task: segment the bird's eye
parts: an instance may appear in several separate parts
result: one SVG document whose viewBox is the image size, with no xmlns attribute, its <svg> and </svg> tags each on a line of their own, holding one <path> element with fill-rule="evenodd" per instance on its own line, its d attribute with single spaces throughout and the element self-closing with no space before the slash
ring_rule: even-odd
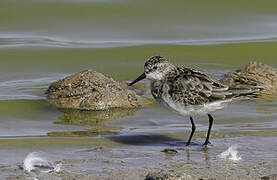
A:
<svg viewBox="0 0 277 180">
<path fill-rule="evenodd" d="M 154 66 L 153 69 L 156 70 L 157 68 L 157 66 Z"/>
</svg>

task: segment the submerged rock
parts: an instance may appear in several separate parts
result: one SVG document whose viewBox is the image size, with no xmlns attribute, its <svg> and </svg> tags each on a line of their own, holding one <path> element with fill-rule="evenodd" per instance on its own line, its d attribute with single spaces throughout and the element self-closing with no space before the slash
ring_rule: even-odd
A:
<svg viewBox="0 0 277 180">
<path fill-rule="evenodd" d="M 244 87 L 248 88 L 251 87 L 260 87 L 264 89 L 260 93 L 260 95 L 270 95 L 277 94 L 277 69 L 259 62 L 251 62 L 233 72 L 227 73 L 221 81 L 225 84 L 231 87 L 239 88 Z"/>
<path fill-rule="evenodd" d="M 261 177 L 261 180 L 277 180 L 277 174 L 271 174 L 273 175 L 269 175 Z"/>
<path fill-rule="evenodd" d="M 113 108 L 136 108 L 143 105 L 149 104 L 151 102 L 149 100 L 143 97 L 137 95 L 135 92 L 125 89 L 121 83 L 117 82 L 110 78 L 98 72 L 90 70 L 88 70 L 78 73 L 57 81 L 51 84 L 46 92 L 48 98 L 50 103 L 51 104 L 59 108 L 89 110 L 101 110 Z"/>
<path fill-rule="evenodd" d="M 178 151 L 174 149 L 167 148 L 163 150 L 160 152 L 164 152 L 166 154 L 174 154 L 178 153 Z"/>
<path fill-rule="evenodd" d="M 173 171 L 168 171 L 164 170 L 166 171 L 155 172 L 153 173 L 149 173 L 145 178 L 145 180 L 192 180 L 193 178 L 189 175 L 183 172 L 182 173 L 178 173 Z"/>
<path fill-rule="evenodd" d="M 170 178 L 172 176 L 170 174 L 162 173 L 151 173 L 147 175 L 145 179 L 146 180 L 166 180 Z"/>
</svg>

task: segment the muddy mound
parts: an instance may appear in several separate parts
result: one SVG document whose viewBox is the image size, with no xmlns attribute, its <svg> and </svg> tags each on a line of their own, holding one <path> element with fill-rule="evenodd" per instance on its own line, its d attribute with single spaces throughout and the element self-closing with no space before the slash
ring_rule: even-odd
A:
<svg viewBox="0 0 277 180">
<path fill-rule="evenodd" d="M 221 81 L 231 87 L 237 87 L 235 88 L 246 87 L 246 88 L 253 87 L 259 87 L 263 88 L 263 91 L 261 91 L 261 95 L 270 95 L 277 94 L 277 69 L 259 62 L 250 62 L 244 66 L 236 70 L 237 71 L 227 73 Z"/>
<path fill-rule="evenodd" d="M 143 105 L 149 104 L 149 100 L 138 95 L 134 92 L 126 89 L 123 84 L 115 81 L 111 78 L 104 75 L 98 72 L 90 70 L 88 70 L 78 73 L 57 81 L 51 84 L 46 92 L 46 94 L 51 105 L 53 105 L 59 108 L 73 109 L 94 110 L 103 110 L 113 108 L 136 108 Z"/>
</svg>

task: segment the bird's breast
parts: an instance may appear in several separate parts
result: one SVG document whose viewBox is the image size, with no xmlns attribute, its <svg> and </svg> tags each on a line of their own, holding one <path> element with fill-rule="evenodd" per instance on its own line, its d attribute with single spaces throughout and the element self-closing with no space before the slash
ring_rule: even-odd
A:
<svg viewBox="0 0 277 180">
<path fill-rule="evenodd" d="M 167 85 L 167 84 L 161 81 L 155 81 L 151 82 L 151 93 L 155 100 L 159 103 L 167 107 L 170 107 L 167 101 L 168 90 Z"/>
</svg>

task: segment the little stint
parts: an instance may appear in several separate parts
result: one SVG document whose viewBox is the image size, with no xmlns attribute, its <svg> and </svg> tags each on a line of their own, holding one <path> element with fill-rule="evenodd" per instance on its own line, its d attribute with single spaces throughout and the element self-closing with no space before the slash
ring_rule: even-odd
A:
<svg viewBox="0 0 277 180">
<path fill-rule="evenodd" d="M 187 67 L 182 67 L 176 66 L 170 62 L 165 58 L 161 56 L 153 56 L 145 62 L 144 69 L 144 73 L 128 85 L 130 86 L 145 78 L 151 79 L 151 94 L 157 102 L 184 116 L 189 116 L 192 127 L 191 133 L 186 143 L 187 146 L 190 145 L 191 140 L 196 128 L 193 118 L 194 115 L 199 114 L 207 114 L 209 119 L 209 125 L 206 139 L 203 145 L 205 146 L 209 144 L 209 138 L 214 119 L 210 113 L 220 109 L 224 108 L 227 103 L 237 99 L 241 99 L 251 97 L 255 97 L 257 92 L 261 90 L 260 88 L 245 88 L 241 89 L 235 88 L 231 88 L 223 84 L 203 73 Z"/>
</svg>

